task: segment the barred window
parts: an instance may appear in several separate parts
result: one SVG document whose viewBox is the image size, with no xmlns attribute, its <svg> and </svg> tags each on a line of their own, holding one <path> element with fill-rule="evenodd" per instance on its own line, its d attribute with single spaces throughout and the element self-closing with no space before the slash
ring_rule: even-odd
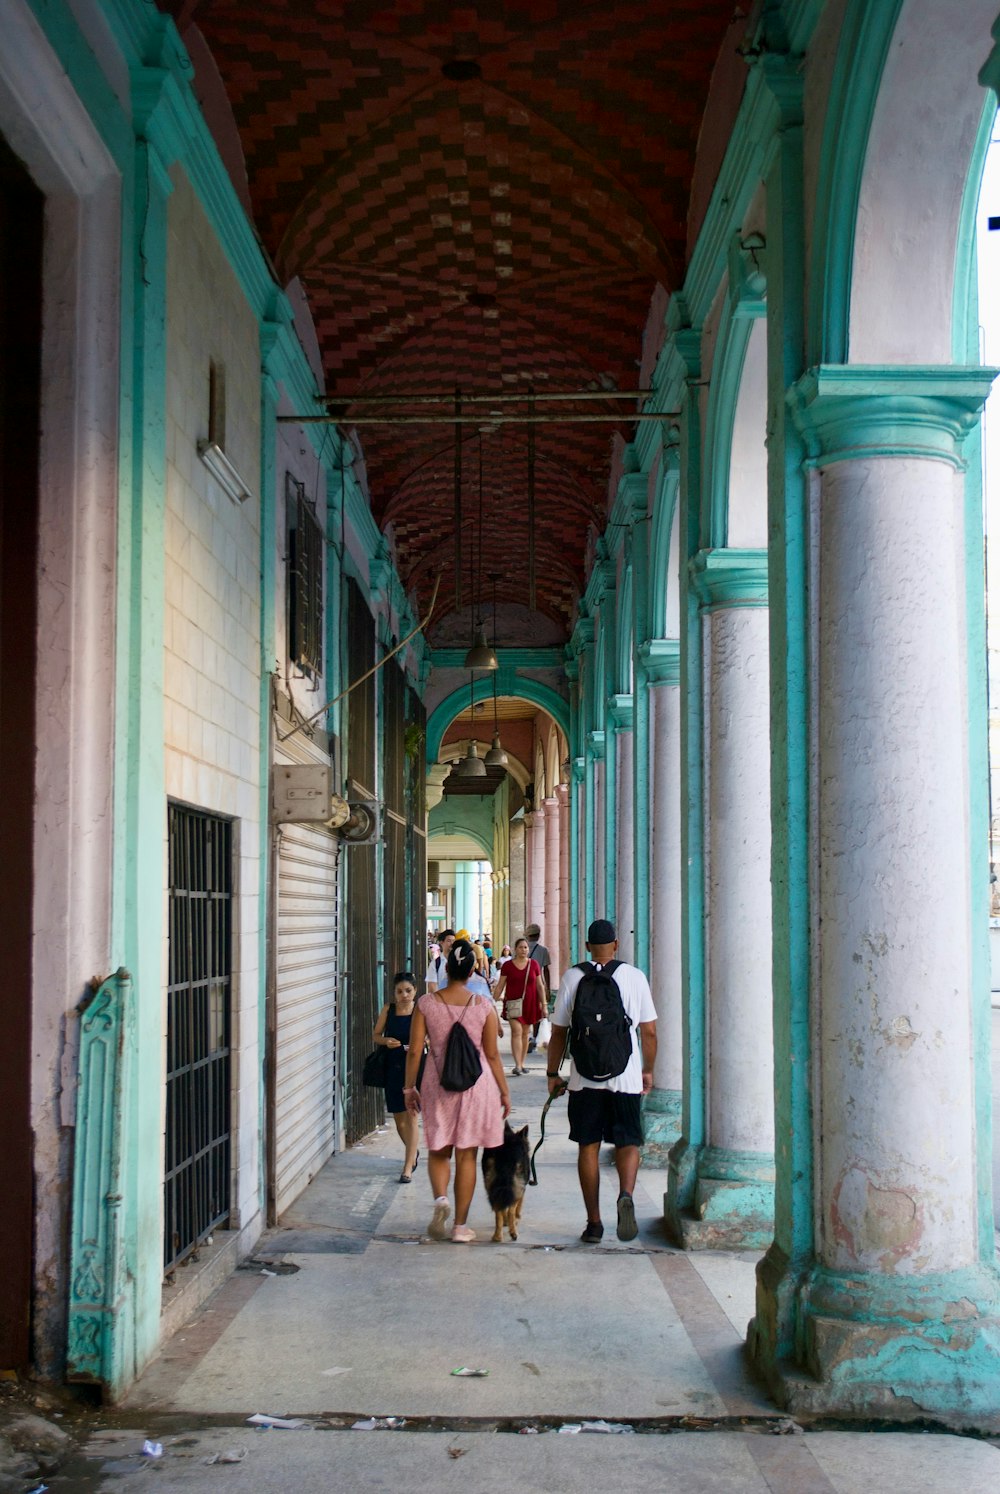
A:
<svg viewBox="0 0 1000 1494">
<path fill-rule="evenodd" d="M 323 664 L 323 592 L 324 546 L 323 532 L 312 507 L 306 498 L 304 485 L 286 473 L 286 508 L 288 519 L 288 547 L 289 654 L 293 662 L 300 670 L 311 675 L 321 675 Z"/>
</svg>

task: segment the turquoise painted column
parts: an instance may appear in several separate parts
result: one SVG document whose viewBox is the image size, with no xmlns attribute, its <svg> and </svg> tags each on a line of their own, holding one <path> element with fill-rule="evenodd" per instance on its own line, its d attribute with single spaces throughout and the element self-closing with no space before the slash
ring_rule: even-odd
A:
<svg viewBox="0 0 1000 1494">
<path fill-rule="evenodd" d="M 1000 1288 L 992 1224 L 990 1115 L 982 1081 L 990 1060 L 972 1038 L 989 1003 L 988 981 L 976 979 L 975 942 L 987 902 L 970 866 L 970 839 L 985 860 L 986 830 L 970 780 L 970 657 L 980 673 L 985 652 L 978 609 L 970 611 L 967 592 L 982 587 L 981 534 L 970 543 L 964 480 L 966 437 L 975 427 L 995 369 L 909 366 L 892 368 L 819 366 L 800 378 L 789 395 L 814 479 L 816 625 L 811 740 L 816 773 L 811 921 L 815 944 L 810 993 L 814 1022 L 815 1247 L 809 1267 L 789 1280 L 762 1273 L 750 1351 L 778 1394 L 791 1406 L 850 1414 L 923 1416 L 996 1425 L 1000 1394 Z M 796 1300 L 797 1328 L 791 1357 L 773 1357 L 770 1330 L 784 1287 Z"/>
<path fill-rule="evenodd" d="M 683 1239 L 678 1217 L 691 1206 L 697 1178 L 697 1159 L 706 1140 L 706 1120 L 703 815 L 703 661 L 701 607 L 688 566 L 699 550 L 701 497 L 700 330 L 684 325 L 685 308 L 678 297 L 672 303 L 672 338 L 686 373 L 680 427 L 679 489 L 680 563 L 679 609 L 681 882 L 682 1040 L 682 1133 L 670 1152 L 668 1187 L 664 1200 L 665 1222 L 677 1217 L 674 1239 Z"/>
<path fill-rule="evenodd" d="M 608 905 L 607 915 L 615 924 L 618 933 L 620 957 L 634 964 L 634 781 L 633 695 L 617 694 L 610 700 L 608 709 L 609 737 L 606 757 L 614 760 L 613 798 L 608 819 L 609 845 L 613 839 L 615 870 L 614 902 Z"/>
<path fill-rule="evenodd" d="M 631 552 L 633 613 L 632 626 L 634 645 L 633 672 L 633 835 L 632 862 L 633 898 L 633 960 L 645 973 L 651 973 L 649 919 L 651 858 L 650 718 L 649 677 L 646 666 L 649 631 L 649 520 L 646 511 L 645 481 L 636 496 L 636 520 L 633 527 Z"/>
<path fill-rule="evenodd" d="M 773 1226 L 774 1157 L 771 962 L 768 634 L 766 554 L 760 551 L 716 550 L 699 552 L 689 565 L 691 584 L 698 597 L 702 616 L 704 669 L 703 804 L 705 1008 L 704 1085 L 706 1109 L 704 1142 L 688 1150 L 689 1190 L 684 1200 L 672 1199 L 667 1226 L 673 1237 L 688 1247 L 762 1248 L 770 1242 Z"/>
<path fill-rule="evenodd" d="M 603 905 L 603 820 L 602 781 L 605 751 L 605 735 L 603 731 L 589 731 L 586 742 L 588 851 L 586 867 L 588 876 L 587 887 L 587 927 L 598 916 L 603 916 L 603 906 L 599 913 L 599 903 Z"/>
<path fill-rule="evenodd" d="M 165 164 L 174 154 L 162 140 L 161 106 L 167 111 L 175 83 L 167 70 L 150 67 L 134 83 L 137 133 L 132 218 L 126 217 L 125 286 L 132 299 L 123 326 L 131 330 L 132 346 L 123 343 L 123 370 L 131 388 L 131 466 L 123 466 L 118 560 L 116 785 L 115 792 L 115 925 L 123 940 L 124 962 L 133 978 L 133 1052 L 125 1101 L 122 1166 L 125 1298 L 114 1325 L 112 1395 L 124 1388 L 152 1356 L 160 1337 L 163 1216 L 162 1171 L 149 1160 L 162 1156 L 163 1048 L 164 846 L 166 820 L 163 709 L 165 558 L 167 200 L 173 188 Z"/>
<path fill-rule="evenodd" d="M 579 665 L 576 655 L 568 648 L 565 670 L 570 692 L 570 729 L 569 742 L 570 774 L 568 788 L 568 833 L 569 837 L 568 858 L 569 873 L 568 884 L 563 890 L 567 903 L 567 944 L 564 953 L 564 966 L 571 964 L 575 958 L 581 900 L 580 859 L 580 821 L 579 780 L 575 777 L 574 765 L 579 756 L 580 726 L 580 710 Z"/>
<path fill-rule="evenodd" d="M 762 73 L 777 104 L 780 126 L 767 179 L 768 568 L 771 717 L 771 859 L 775 1125 L 775 1237 L 758 1269 L 757 1315 L 751 1332 L 760 1361 L 784 1361 L 794 1355 L 798 1329 L 797 1282 L 810 1266 L 814 1246 L 812 1047 L 810 1024 L 811 938 L 809 900 L 810 856 L 810 698 L 809 523 L 802 441 L 785 398 L 804 368 L 805 249 L 803 190 L 802 73 L 797 60 L 774 55 L 761 60 Z"/>
<path fill-rule="evenodd" d="M 681 950 L 682 929 L 679 641 L 654 638 L 640 648 L 636 690 L 644 689 L 647 699 L 648 814 L 651 827 L 646 860 L 650 885 L 648 969 L 657 1017 L 658 1048 L 651 1091 L 644 1100 L 645 1156 L 663 1163 L 681 1134 L 683 1072 L 683 1000 Z"/>
</svg>

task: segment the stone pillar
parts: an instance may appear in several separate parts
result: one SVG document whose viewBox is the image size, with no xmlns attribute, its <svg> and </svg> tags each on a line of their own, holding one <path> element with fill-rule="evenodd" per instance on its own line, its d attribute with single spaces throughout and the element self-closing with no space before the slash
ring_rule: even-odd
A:
<svg viewBox="0 0 1000 1494">
<path fill-rule="evenodd" d="M 651 801 L 649 856 L 650 912 L 650 982 L 657 1013 L 657 1055 L 654 1067 L 654 1087 L 644 1102 L 645 1156 L 663 1162 L 681 1133 L 683 1069 L 681 844 L 679 643 L 675 640 L 652 640 L 643 651 L 649 701 L 649 777 Z"/>
<path fill-rule="evenodd" d="M 560 783 L 556 789 L 559 806 L 560 843 L 559 893 L 560 977 L 574 960 L 570 926 L 571 850 L 570 823 L 570 792 L 568 784 Z"/>
<path fill-rule="evenodd" d="M 813 939 L 811 1032 L 777 1030 L 778 1041 L 812 1081 L 814 1165 L 781 1180 L 791 1197 L 806 1189 L 813 1229 L 811 1252 L 794 1260 L 783 1227 L 758 1270 L 757 1313 L 750 1332 L 750 1353 L 784 1404 L 845 1414 L 929 1416 L 995 1425 L 1000 1395 L 1000 1288 L 995 1255 L 990 1189 L 989 979 L 978 941 L 987 905 L 982 678 L 982 535 L 975 480 L 964 490 L 964 436 L 976 420 L 994 371 L 975 368 L 826 368 L 812 369 L 792 388 L 793 412 L 820 477 L 814 481 L 815 695 L 805 719 L 810 734 L 815 802 L 811 923 Z M 789 1315 L 797 1325 L 792 1354 L 779 1350 Z"/>
<path fill-rule="evenodd" d="M 765 1248 L 773 1232 L 774 1158 L 773 1037 L 771 985 L 769 650 L 765 554 L 757 551 L 700 551 L 691 570 L 703 611 L 705 708 L 703 745 L 704 775 L 705 1020 L 702 1059 L 706 1099 L 704 1134 L 684 1136 L 673 1153 L 665 1222 L 671 1237 L 689 1247 Z"/>
<path fill-rule="evenodd" d="M 613 740 L 616 757 L 614 823 L 615 831 L 615 906 L 607 912 L 615 924 L 619 941 L 618 958 L 634 963 L 635 948 L 634 943 L 634 825 L 632 696 L 617 696 L 613 716 L 615 727 Z"/>
<path fill-rule="evenodd" d="M 511 930 L 511 945 L 523 930 L 526 923 L 530 921 L 529 909 L 533 906 L 534 900 L 533 878 L 534 862 L 534 841 L 536 830 L 536 814 L 526 813 L 523 820 L 524 830 L 524 896 L 522 922 L 514 924 Z"/>
<path fill-rule="evenodd" d="M 546 816 L 545 865 L 545 920 L 539 919 L 542 929 L 542 941 L 548 949 L 550 954 L 552 979 L 557 985 L 561 966 L 561 944 L 560 940 L 561 910 L 560 866 L 561 862 L 561 832 L 560 809 L 558 798 L 554 796 L 544 801 Z"/>
<path fill-rule="evenodd" d="M 533 829 L 531 847 L 531 868 L 529 894 L 526 906 L 526 923 L 537 922 L 542 930 L 542 941 L 544 941 L 546 918 L 546 875 L 548 824 L 547 801 L 542 801 L 533 812 Z M 519 937 L 524 931 L 523 927 L 515 931 L 515 937 Z"/>
<path fill-rule="evenodd" d="M 498 954 L 504 943 L 512 943 L 514 929 L 523 929 L 526 920 L 525 914 L 526 818 L 512 820 L 510 828 L 509 904 L 506 925 L 503 930 L 493 930 L 494 949 Z"/>
</svg>

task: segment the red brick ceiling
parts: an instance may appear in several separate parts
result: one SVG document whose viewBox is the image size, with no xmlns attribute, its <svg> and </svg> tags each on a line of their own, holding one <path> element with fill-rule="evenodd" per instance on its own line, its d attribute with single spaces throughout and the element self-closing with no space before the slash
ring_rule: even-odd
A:
<svg viewBox="0 0 1000 1494">
<path fill-rule="evenodd" d="M 734 0 L 509 0 L 466 6 L 445 0 L 275 0 L 255 8 L 231 0 L 172 0 L 179 25 L 198 25 L 218 65 L 242 137 L 256 226 L 282 280 L 301 277 L 316 322 L 330 396 L 345 396 L 348 418 L 375 411 L 348 403 L 349 395 L 463 389 L 467 391 L 634 389 L 649 300 L 657 281 L 672 289 L 682 277 L 687 206 L 696 144 L 712 66 L 734 14 Z M 581 584 L 588 525 L 604 515 L 612 433 L 629 424 L 538 426 L 536 479 L 538 607 L 566 626 Z M 402 572 L 426 603 L 432 582 L 431 563 L 452 528 L 455 454 L 451 427 L 388 426 L 361 429 L 373 509 L 383 527 L 391 524 Z M 525 600 L 527 439 L 524 426 L 484 436 L 484 546 L 501 602 Z M 463 511 L 468 521 L 478 507 L 478 432 L 472 425 L 464 430 Z M 480 76 L 455 81 L 441 71 L 456 60 L 476 63 Z M 589 412 L 620 413 L 622 405 L 589 405 Z M 467 551 L 478 548 L 477 530 L 469 529 Z"/>
</svg>

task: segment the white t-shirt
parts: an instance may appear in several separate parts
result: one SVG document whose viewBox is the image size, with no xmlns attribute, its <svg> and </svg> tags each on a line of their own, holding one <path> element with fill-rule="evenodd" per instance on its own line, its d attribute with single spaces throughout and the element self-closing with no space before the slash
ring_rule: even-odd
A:
<svg viewBox="0 0 1000 1494">
<path fill-rule="evenodd" d="M 569 1084 L 570 1091 L 578 1091 L 585 1088 L 606 1090 L 617 1093 L 635 1094 L 642 1092 L 642 1066 L 639 1024 L 656 1021 L 656 1013 L 647 979 L 643 972 L 633 965 L 623 962 L 611 973 L 620 991 L 625 1012 L 632 1021 L 632 1054 L 624 1072 L 606 1081 L 595 1081 L 580 1076 L 571 1057 Z M 570 1028 L 575 994 L 584 973 L 574 965 L 562 977 L 551 1020 L 554 1026 Z"/>
<path fill-rule="evenodd" d="M 447 984 L 448 979 L 446 966 L 448 956 L 440 955 L 430 961 L 425 978 L 425 986 L 434 990 Z"/>
</svg>

